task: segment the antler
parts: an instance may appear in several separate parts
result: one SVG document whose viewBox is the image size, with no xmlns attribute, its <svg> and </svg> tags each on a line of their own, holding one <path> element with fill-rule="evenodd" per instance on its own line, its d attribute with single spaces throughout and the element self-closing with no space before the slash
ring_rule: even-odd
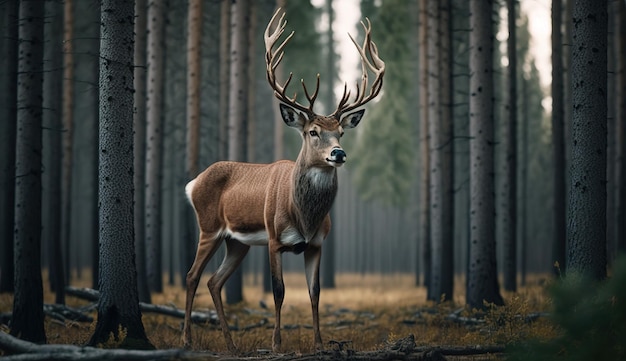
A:
<svg viewBox="0 0 626 361">
<path fill-rule="evenodd" d="M 351 94 L 347 89 L 347 82 L 344 86 L 344 90 L 343 95 L 336 110 L 330 116 L 338 119 L 342 113 L 350 111 L 363 105 L 375 98 L 379 93 L 382 88 L 385 69 L 385 64 L 382 59 L 378 56 L 378 51 L 376 45 L 371 39 L 371 24 L 368 18 L 366 18 L 367 24 L 361 22 L 365 32 L 365 38 L 362 47 L 357 44 L 353 37 L 349 35 L 352 41 L 356 47 L 360 55 L 362 63 L 362 73 L 361 84 L 357 83 L 355 100 L 352 104 L 347 104 Z M 371 86 L 369 94 L 365 97 L 366 88 L 368 83 L 368 69 L 376 75 L 375 79 Z M 368 60 L 368 54 L 372 61 Z"/>
<path fill-rule="evenodd" d="M 305 95 L 309 102 L 309 106 L 305 107 L 296 101 L 297 93 L 291 98 L 284 94 L 293 76 L 291 72 L 288 78 L 282 86 L 277 82 L 275 70 L 283 59 L 284 53 L 283 49 L 293 36 L 293 30 L 288 37 L 273 51 L 274 46 L 284 31 L 287 22 L 284 19 L 285 13 L 282 14 L 274 32 L 270 35 L 270 29 L 281 9 L 279 8 L 272 17 L 265 30 L 264 37 L 266 52 L 265 56 L 267 77 L 269 83 L 274 91 L 274 95 L 281 101 L 309 114 L 314 114 L 313 110 L 313 106 L 318 94 L 320 82 L 320 77 L 317 73 L 317 80 L 315 92 L 310 96 L 303 79 L 301 82 Z"/>
</svg>

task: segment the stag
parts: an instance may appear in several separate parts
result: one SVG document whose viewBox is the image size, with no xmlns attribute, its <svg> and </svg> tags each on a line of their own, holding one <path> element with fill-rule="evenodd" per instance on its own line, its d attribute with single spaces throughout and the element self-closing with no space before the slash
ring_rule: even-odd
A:
<svg viewBox="0 0 626 361">
<path fill-rule="evenodd" d="M 350 36 L 361 57 L 362 77 L 353 102 L 349 102 L 351 95 L 346 86 L 335 112 L 327 116 L 318 115 L 313 110 L 319 87 L 319 74 L 315 90 L 311 95 L 303 81 L 302 86 L 308 102 L 307 107 L 285 94 L 293 74 L 282 85 L 277 83 L 276 70 L 284 55 L 284 48 L 293 36 L 294 31 L 274 50 L 276 44 L 283 33 L 286 25 L 283 12 L 274 31 L 270 30 L 280 12 L 279 8 L 265 29 L 266 65 L 267 79 L 280 103 L 280 113 L 285 124 L 297 130 L 302 135 L 302 147 L 295 162 L 283 160 L 268 164 L 255 164 L 225 161 L 214 163 L 186 185 L 186 194 L 195 211 L 200 233 L 196 256 L 186 278 L 186 302 L 183 332 L 183 345 L 190 348 L 192 342 L 190 326 L 193 302 L 201 273 L 222 242 L 226 242 L 226 254 L 221 265 L 208 281 L 208 288 L 212 297 L 226 343 L 230 352 L 236 352 L 224 311 L 221 295 L 222 286 L 240 264 L 252 245 L 268 246 L 273 293 L 275 305 L 275 321 L 272 340 L 272 351 L 279 352 L 281 344 L 281 309 L 284 297 L 284 287 L 282 271 L 282 252 L 304 253 L 305 271 L 312 311 L 314 339 L 316 349 L 323 349 L 320 332 L 318 307 L 320 294 L 319 271 L 322 243 L 329 233 L 331 225 L 329 213 L 338 189 L 337 169 L 347 161 L 346 152 L 340 147 L 340 138 L 346 129 L 357 127 L 364 113 L 363 109 L 348 113 L 374 99 L 382 88 L 385 65 L 378 55 L 377 48 L 371 38 L 371 25 L 368 19 L 362 25 L 366 33 L 362 47 Z M 368 93 L 368 72 L 376 75 Z"/>
</svg>

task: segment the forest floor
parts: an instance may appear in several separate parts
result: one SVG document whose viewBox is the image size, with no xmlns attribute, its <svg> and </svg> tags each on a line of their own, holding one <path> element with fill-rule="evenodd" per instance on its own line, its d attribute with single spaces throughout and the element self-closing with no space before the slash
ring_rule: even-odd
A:
<svg viewBox="0 0 626 361">
<path fill-rule="evenodd" d="M 470 351 L 457 353 L 464 356 L 446 356 L 447 359 L 480 360 L 503 359 L 502 348 L 532 338 L 551 339 L 559 331 L 544 314 L 550 310 L 550 300 L 545 289 L 547 276 L 535 276 L 516 293 L 503 293 L 506 307 L 492 307 L 486 312 L 464 309 L 464 287 L 456 286 L 454 301 L 438 305 L 426 300 L 426 289 L 416 286 L 412 275 L 368 276 L 343 274 L 337 276 L 335 289 L 322 289 L 320 303 L 320 323 L 325 349 L 342 358 L 358 355 L 374 355 L 379 351 L 403 349 L 402 342 L 414 339 L 415 350 L 453 349 Z M 252 278 L 245 278 L 244 303 L 225 307 L 235 342 L 241 353 L 239 357 L 250 359 L 276 358 L 271 352 L 271 341 L 274 318 L 272 293 L 263 293 L 261 286 L 255 286 Z M 292 355 L 291 359 L 313 354 L 313 337 L 310 306 L 304 274 L 285 274 L 286 295 L 282 312 L 282 355 Z M 181 348 L 182 319 L 166 315 L 143 312 L 143 321 L 149 340 L 159 350 Z M 85 345 L 95 327 L 95 322 L 61 321 L 46 317 L 45 324 L 48 344 Z M 193 324 L 193 350 L 207 352 L 218 358 L 229 357 L 219 326 Z M 184 309 L 185 293 L 181 286 L 165 286 L 164 292 L 152 295 L 152 303 Z M 200 282 L 193 310 L 209 312 L 214 307 L 207 288 L 206 277 Z M 0 294 L 0 313 L 12 312 L 12 295 Z M 66 301 L 68 306 L 79 308 L 89 305 L 89 301 L 68 295 Z M 45 284 L 44 303 L 54 303 L 54 297 Z M 88 281 L 73 281 L 71 286 L 88 287 Z M 497 353 L 489 353 L 484 350 L 494 346 Z M 0 325 L 0 332 L 8 332 L 6 325 Z M 464 285 L 463 279 L 456 279 L 456 285 Z M 89 315 L 96 319 L 96 313 L 93 309 Z M 477 347 L 478 352 L 470 352 Z"/>
</svg>

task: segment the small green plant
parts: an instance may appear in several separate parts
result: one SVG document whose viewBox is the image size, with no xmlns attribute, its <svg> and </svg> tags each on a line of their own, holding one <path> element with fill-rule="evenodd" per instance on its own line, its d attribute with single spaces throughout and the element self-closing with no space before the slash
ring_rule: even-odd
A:
<svg viewBox="0 0 626 361">
<path fill-rule="evenodd" d="M 582 276 L 574 274 L 568 274 L 562 281 L 555 283 L 551 289 L 553 307 L 552 319 L 560 330 L 558 336 L 549 340 L 536 340 L 516 345 L 511 351 L 511 360 L 566 360 L 570 361 L 581 360 L 622 360 L 626 359 L 626 307 L 626 258 L 622 257 L 616 261 L 612 277 L 602 282 L 595 282 Z"/>
</svg>

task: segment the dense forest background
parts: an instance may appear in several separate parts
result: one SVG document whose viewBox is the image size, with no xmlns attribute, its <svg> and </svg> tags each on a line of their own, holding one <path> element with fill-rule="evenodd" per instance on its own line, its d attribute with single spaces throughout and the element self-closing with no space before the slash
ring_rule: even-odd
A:
<svg viewBox="0 0 626 361">
<path fill-rule="evenodd" d="M 505 287 L 512 291 L 530 273 L 564 272 L 566 266 L 567 236 L 575 233 L 575 203 L 568 203 L 572 180 L 572 141 L 576 136 L 574 96 L 581 83 L 572 85 L 575 32 L 571 19 L 578 20 L 572 1 L 534 1 L 534 6 L 553 7 L 553 73 L 549 88 L 541 82 L 528 25 L 531 7 L 504 0 L 481 9 L 466 1 L 427 2 L 355 0 L 353 9 L 371 20 L 373 37 L 387 68 L 383 93 L 368 106 L 362 124 L 342 140 L 350 161 L 339 170 L 340 187 L 332 212 L 333 227 L 322 257 L 323 286 L 333 287 L 335 273 L 383 274 L 387 275 L 414 274 L 417 285 L 439 286 L 439 273 L 464 276 L 470 272 L 473 219 L 472 156 L 471 143 L 476 140 L 469 114 L 481 114 L 483 121 L 492 122 L 492 187 L 487 189 L 494 203 L 487 218 L 492 220 L 494 263 L 500 273 L 514 280 Z M 301 143 L 299 135 L 282 124 L 265 74 L 263 32 L 277 5 L 286 10 L 287 30 L 297 33 L 287 47 L 281 71 L 311 84 L 321 74 L 323 114 L 332 113 L 345 81 L 350 88 L 356 83 L 340 70 L 349 64 L 357 75 L 360 64 L 346 62 L 343 56 L 356 50 L 337 41 L 348 36 L 333 30 L 344 18 L 336 1 L 244 1 L 247 15 L 238 19 L 227 1 L 149 1 L 135 4 L 134 79 L 134 242 L 140 298 L 150 297 L 141 288 L 159 292 L 164 282 L 181 285 L 195 253 L 196 235 L 184 191 L 185 184 L 213 162 L 229 158 L 229 145 L 240 140 L 230 137 L 233 112 L 243 113 L 245 161 L 264 163 L 297 157 Z M 93 277 L 93 288 L 99 287 L 99 172 L 102 68 L 101 17 L 105 3 L 87 0 L 45 1 L 42 56 L 41 241 L 42 267 L 49 269 L 51 280 L 60 286 L 75 278 Z M 609 1 L 604 43 L 605 91 L 605 158 L 605 240 L 595 245 L 604 249 L 609 265 L 624 245 L 624 161 L 624 26 L 626 19 L 623 1 Z M 3 292 L 12 289 L 14 207 L 15 168 L 17 29 L 25 20 L 16 13 L 17 1 L 2 1 L 1 12 L 0 70 L 2 125 L 0 132 L 2 177 L 0 285 Z M 471 110 L 477 76 L 472 50 L 489 40 L 487 54 L 492 87 L 492 118 Z M 267 250 L 255 246 L 244 261 L 239 281 L 245 287 L 268 287 Z M 245 105 L 234 102 L 232 51 L 245 51 Z M 301 256 L 283 255 L 285 272 L 303 270 Z M 468 14 L 482 14 L 481 38 L 472 38 L 477 30 Z M 220 253 L 210 261 L 207 272 L 214 271 L 223 258 Z M 235 28 L 245 35 L 243 43 L 232 44 Z M 350 32 L 359 39 L 359 26 Z M 435 301 L 443 292 L 434 291 Z"/>
</svg>

